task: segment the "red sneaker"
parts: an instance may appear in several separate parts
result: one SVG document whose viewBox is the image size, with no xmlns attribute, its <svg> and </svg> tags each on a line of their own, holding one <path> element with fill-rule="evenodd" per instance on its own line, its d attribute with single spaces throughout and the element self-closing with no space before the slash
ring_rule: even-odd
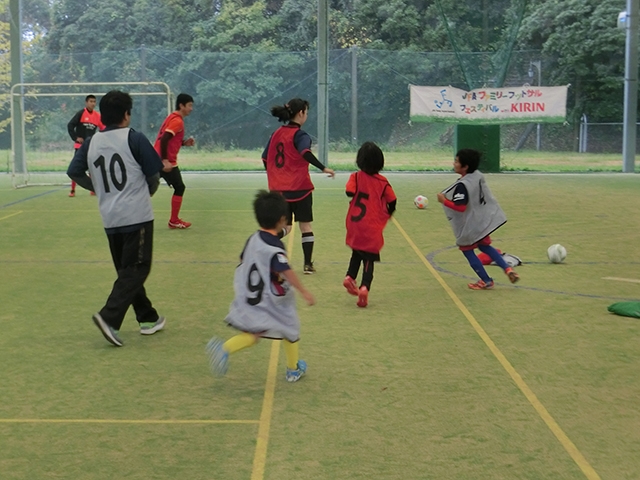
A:
<svg viewBox="0 0 640 480">
<path fill-rule="evenodd" d="M 75 191 L 74 190 L 70 191 L 70 192 L 68 196 L 71 197 L 75 197 Z"/>
<path fill-rule="evenodd" d="M 349 294 L 353 295 L 354 296 L 358 296 L 359 294 L 357 285 L 355 281 L 352 277 L 348 276 L 346 276 L 343 282 L 343 286 L 345 287 Z"/>
<path fill-rule="evenodd" d="M 494 287 L 494 283 L 492 280 L 488 283 L 486 283 L 482 280 L 478 280 L 478 282 L 474 283 L 469 283 L 467 287 L 473 290 L 489 290 L 493 288 Z"/>
<path fill-rule="evenodd" d="M 505 271 L 505 273 L 508 277 L 511 283 L 515 283 L 519 281 L 520 277 L 519 276 L 512 267 L 508 267 Z"/>
<path fill-rule="evenodd" d="M 96 193 L 92 191 L 90 193 L 91 196 L 96 196 Z"/>
<path fill-rule="evenodd" d="M 168 227 L 171 229 L 184 229 L 189 228 L 192 224 L 189 222 L 184 221 L 180 219 L 176 220 L 178 221 L 174 221 L 170 220 L 168 223 Z"/>
<path fill-rule="evenodd" d="M 363 308 L 367 306 L 368 304 L 368 294 L 369 292 L 366 286 L 362 286 L 359 290 L 358 295 L 358 299 L 357 306 Z"/>
</svg>

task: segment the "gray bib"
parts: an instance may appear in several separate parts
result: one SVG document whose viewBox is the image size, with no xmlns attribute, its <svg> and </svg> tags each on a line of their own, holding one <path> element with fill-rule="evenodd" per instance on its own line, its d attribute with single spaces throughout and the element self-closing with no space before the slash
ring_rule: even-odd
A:
<svg viewBox="0 0 640 480">
<path fill-rule="evenodd" d="M 452 227 L 458 246 L 468 246 L 474 244 L 493 232 L 507 221 L 506 216 L 493 196 L 481 172 L 477 170 L 475 172 L 465 175 L 452 185 L 443 191 L 446 198 L 452 200 L 453 193 L 458 182 L 464 184 L 468 193 L 468 201 L 465 212 L 458 212 L 443 205 L 445 214 Z"/>
<path fill-rule="evenodd" d="M 253 333 L 260 333 L 263 337 L 274 338 L 284 338 L 293 342 L 299 340 L 300 324 L 296 309 L 296 301 L 293 289 L 287 281 L 274 283 L 271 277 L 271 261 L 274 255 L 282 255 L 286 257 L 286 253 L 282 248 L 267 244 L 261 238 L 259 232 L 255 232 L 249 239 L 245 247 L 242 262 L 236 269 L 234 277 L 234 286 L 235 296 L 225 321 L 230 325 L 242 331 Z"/>
<path fill-rule="evenodd" d="M 133 156 L 128 143 L 129 128 L 120 128 L 103 132 L 99 132 L 92 136 L 87 155 L 89 171 L 95 192 L 98 198 L 100 211 L 105 228 L 122 227 L 147 222 L 154 219 L 149 189 L 145 176 L 140 165 Z"/>
</svg>

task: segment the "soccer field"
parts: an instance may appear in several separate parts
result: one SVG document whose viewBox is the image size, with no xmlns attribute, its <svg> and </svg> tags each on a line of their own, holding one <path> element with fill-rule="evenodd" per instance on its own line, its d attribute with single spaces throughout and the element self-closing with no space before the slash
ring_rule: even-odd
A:
<svg viewBox="0 0 640 480">
<path fill-rule="evenodd" d="M 299 230 L 285 239 L 293 266 L 318 303 L 311 308 L 298 298 L 302 330 L 300 354 L 310 367 L 306 376 L 294 385 L 284 381 L 284 355 L 278 342 L 266 341 L 232 356 L 226 378 L 212 377 L 203 348 L 212 335 L 226 338 L 234 333 L 223 322 L 233 295 L 233 273 L 246 238 L 257 228 L 251 208 L 254 192 L 267 186 L 264 173 L 187 174 L 182 217 L 194 225 L 185 231 L 167 229 L 171 191 L 164 183 L 153 199 L 156 216 L 153 268 L 145 286 L 155 306 L 167 319 L 166 329 L 151 336 L 141 336 L 131 311 L 120 334 L 126 346 L 117 349 L 106 342 L 90 318 L 103 304 L 115 277 L 95 198 L 81 190 L 71 199 L 65 186 L 10 189 L 11 178 L 0 175 L 0 252 L 2 307 L 0 311 L 0 479 L 365 479 L 640 479 L 640 377 L 640 320 L 607 313 L 610 303 L 640 298 L 640 176 L 617 174 L 493 174 L 486 179 L 509 219 L 493 236 L 494 246 L 522 258 L 521 281 L 513 286 L 497 267 L 487 267 L 497 284 L 492 291 L 471 291 L 466 284 L 476 278 L 458 248 L 435 194 L 456 180 L 452 173 L 387 173 L 398 197 L 398 209 L 385 231 L 385 242 L 365 310 L 341 287 L 351 252 L 344 244 L 347 172 L 332 179 L 314 173 L 315 276 L 303 276 Z M 569 251 L 565 263 L 554 265 L 546 259 L 547 246 L 560 242 Z M 412 199 L 422 193 L 431 201 L 425 210 L 416 210 Z"/>
</svg>

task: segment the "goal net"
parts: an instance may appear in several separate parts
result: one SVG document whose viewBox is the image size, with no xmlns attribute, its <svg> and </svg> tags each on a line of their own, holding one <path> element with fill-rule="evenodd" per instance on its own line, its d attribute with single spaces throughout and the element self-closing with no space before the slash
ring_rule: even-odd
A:
<svg viewBox="0 0 640 480">
<path fill-rule="evenodd" d="M 84 108 L 86 95 L 95 95 L 99 105 L 100 97 L 111 90 L 117 89 L 128 92 L 134 99 L 131 123 L 131 127 L 142 132 L 152 141 L 165 117 L 172 111 L 172 95 L 169 86 L 162 82 L 118 82 L 96 83 L 31 83 L 15 84 L 11 90 L 11 141 L 12 185 L 16 188 L 39 185 L 65 185 L 71 181 L 65 174 L 74 153 L 74 143 L 69 134 L 67 126 L 72 117 L 80 110 Z"/>
</svg>

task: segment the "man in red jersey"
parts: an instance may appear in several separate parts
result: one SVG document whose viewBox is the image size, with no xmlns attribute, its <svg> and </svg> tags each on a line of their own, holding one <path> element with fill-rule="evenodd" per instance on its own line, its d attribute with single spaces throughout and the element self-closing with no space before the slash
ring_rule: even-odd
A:
<svg viewBox="0 0 640 480">
<path fill-rule="evenodd" d="M 164 166 L 160 176 L 175 190 L 171 202 L 171 216 L 167 226 L 171 229 L 187 229 L 192 224 L 179 218 L 185 187 L 177 161 L 178 152 L 182 146 L 192 146 L 196 143 L 193 137 L 184 140 L 184 117 L 190 115 L 193 109 L 193 98 L 185 93 L 180 93 L 176 100 L 176 110 L 165 119 L 158 133 L 154 146 L 161 158 Z"/>
<path fill-rule="evenodd" d="M 324 166 L 311 151 L 311 137 L 301 128 L 307 120 L 309 104 L 306 100 L 295 98 L 283 106 L 273 106 L 270 113 L 281 121 L 289 123 L 282 126 L 273 133 L 262 154 L 262 158 L 267 174 L 269 190 L 280 192 L 288 202 L 289 208 L 287 228 L 282 232 L 282 236 L 286 235 L 291 229 L 293 218 L 298 221 L 302 235 L 302 246 L 304 257 L 304 274 L 312 274 L 316 272 L 312 260 L 312 256 L 314 244 L 314 235 L 312 229 L 313 214 L 312 207 L 312 192 L 314 187 L 309 174 L 309 163 L 330 176 L 335 177 L 335 172 L 331 169 Z"/>
<path fill-rule="evenodd" d="M 69 135 L 74 142 L 74 147 L 76 151 L 80 148 L 84 141 L 98 131 L 105 128 L 101 121 L 101 116 L 99 112 L 95 111 L 96 101 L 96 97 L 90 94 L 85 97 L 85 107 L 77 112 L 69 122 L 67 126 Z M 71 190 L 68 197 L 75 197 L 75 192 L 76 182 L 71 180 Z M 90 195 L 96 195 L 92 191 Z"/>
<path fill-rule="evenodd" d="M 378 173 L 384 168 L 384 155 L 380 148 L 373 142 L 365 142 L 358 151 L 356 163 L 360 170 L 351 174 L 346 186 L 346 195 L 351 198 L 346 218 L 346 244 L 353 250 L 346 276 L 342 284 L 351 295 L 358 296 L 357 307 L 366 307 L 368 303 L 368 296 L 373 278 L 374 262 L 380 261 L 380 252 L 384 244 L 383 231 L 389 219 L 395 210 L 397 201 L 395 193 L 387 179 Z M 361 262 L 363 266 L 362 282 L 359 289 L 356 282 Z"/>
</svg>

